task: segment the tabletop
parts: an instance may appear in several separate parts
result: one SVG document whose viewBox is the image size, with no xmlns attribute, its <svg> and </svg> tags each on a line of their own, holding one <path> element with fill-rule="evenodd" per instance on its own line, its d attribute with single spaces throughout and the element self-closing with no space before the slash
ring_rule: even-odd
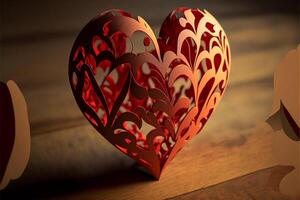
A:
<svg viewBox="0 0 300 200">
<path fill-rule="evenodd" d="M 291 199 L 278 192 L 278 185 L 283 176 L 293 169 L 289 166 L 279 166 L 272 155 L 272 129 L 265 122 L 271 110 L 273 89 L 273 73 L 276 66 L 288 51 L 296 47 L 299 42 L 299 17 L 294 9 L 295 1 L 289 1 L 282 7 L 276 0 L 272 6 L 264 2 L 258 6 L 246 0 L 242 3 L 232 0 L 228 3 L 188 1 L 184 3 L 180 1 L 170 3 L 133 1 L 131 5 L 117 1 L 101 2 L 93 0 L 85 4 L 75 1 L 47 1 L 43 2 L 31 0 L 24 2 L 1 1 L 0 60 L 0 80 L 5 81 L 11 79 L 15 80 L 23 92 L 28 105 L 32 140 L 32 146 L 29 164 L 21 178 L 11 183 L 8 188 L 1 192 L 0 197 L 7 198 L 23 195 L 35 199 L 269 199 Z M 228 36 L 232 53 L 232 67 L 228 88 L 220 104 L 202 131 L 174 159 L 158 181 L 141 171 L 134 161 L 124 155 L 107 142 L 84 118 L 74 100 L 67 76 L 69 54 L 73 41 L 80 30 L 94 15 L 111 7 L 118 7 L 144 17 L 149 23 L 157 34 L 161 24 L 167 14 L 173 9 L 180 6 L 198 7 L 207 9 L 219 20 Z"/>
</svg>

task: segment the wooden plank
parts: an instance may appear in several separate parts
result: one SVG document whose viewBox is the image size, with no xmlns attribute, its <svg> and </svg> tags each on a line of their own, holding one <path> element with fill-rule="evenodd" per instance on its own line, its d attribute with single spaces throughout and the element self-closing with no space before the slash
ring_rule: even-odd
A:
<svg viewBox="0 0 300 200">
<path fill-rule="evenodd" d="M 252 82 L 246 84 L 242 84 L 238 87 L 230 85 L 225 94 L 224 98 L 205 127 L 206 130 L 215 131 L 220 131 L 225 129 L 238 130 L 244 128 L 248 128 L 254 125 L 257 121 L 261 121 L 267 118 L 267 116 L 271 109 L 272 95 L 272 80 Z M 34 135 L 51 132 L 55 130 L 88 124 L 80 112 L 72 95 L 70 89 L 66 86 L 57 87 L 43 87 L 24 91 L 29 105 L 29 112 L 30 114 L 32 134 Z M 225 121 L 223 117 L 224 113 L 228 113 Z"/>
<path fill-rule="evenodd" d="M 46 58 L 47 54 L 40 58 L 45 60 L 44 65 L 34 64 L 28 66 L 25 58 L 26 69 L 34 73 L 23 74 L 23 69 L 19 71 L 15 70 L 10 71 L 11 75 L 6 76 L 17 81 L 23 91 L 29 107 L 29 111 L 33 134 L 50 131 L 58 127 L 64 128 L 63 124 L 72 124 L 76 125 L 79 119 L 83 119 L 82 115 L 79 110 L 73 97 L 67 81 L 67 60 L 60 56 L 52 54 L 50 45 L 48 46 L 50 58 Z M 271 77 L 275 66 L 281 57 L 287 52 L 288 48 L 281 48 L 283 49 L 267 50 L 262 54 L 259 52 L 233 57 L 232 73 L 231 73 L 228 90 L 225 97 L 229 95 L 233 106 L 248 106 L 239 100 L 246 101 L 247 98 L 261 98 L 261 102 L 254 106 L 260 106 L 263 110 L 256 108 L 257 114 L 254 118 L 262 118 L 268 114 L 264 111 L 270 104 L 272 96 L 272 85 L 269 85 L 269 89 L 260 86 L 259 82 L 253 94 L 248 92 L 243 85 L 239 90 L 235 90 L 231 93 L 230 87 L 235 87 L 235 85 L 245 83 L 250 84 L 248 88 L 253 88 L 257 81 L 266 79 L 266 84 L 272 83 Z M 11 65 L 13 68 L 18 69 L 22 68 L 21 64 Z M 221 105 L 227 100 L 223 99 Z M 237 94 L 239 98 L 234 98 Z M 254 63 L 260 63 L 255 66 Z M 262 94 L 261 97 L 256 95 Z M 53 58 L 58 56 L 58 59 Z M 49 61 L 54 59 L 54 62 Z M 264 95 L 269 93 L 269 96 Z"/>
<path fill-rule="evenodd" d="M 2 1 L 0 7 L 1 34 L 0 39 L 0 80 L 13 79 L 17 81 L 24 93 L 28 103 L 32 132 L 32 151 L 29 165 L 24 175 L 3 192 L 4 197 L 40 198 L 81 199 L 153 199 L 170 198 L 184 193 L 211 186 L 258 170 L 276 165 L 272 157 L 271 144 L 272 130 L 265 124 L 256 125 L 268 116 L 272 100 L 272 77 L 275 66 L 284 55 L 298 43 L 297 17 L 275 14 L 267 14 L 251 16 L 239 15 L 231 11 L 243 12 L 250 9 L 241 4 L 216 4 L 190 3 L 194 7 L 204 7 L 217 16 L 228 16 L 219 18 L 230 40 L 232 52 L 232 70 L 229 87 L 222 102 L 201 134 L 195 138 L 175 159 L 163 174 L 160 181 L 154 181 L 148 176 L 135 169 L 133 161 L 115 149 L 97 133 L 82 116 L 72 96 L 67 79 L 67 67 L 69 52 L 75 37 L 82 26 L 100 11 L 108 8 L 114 2 L 105 3 L 92 0 L 84 7 L 76 1 L 68 2 L 35 2 L 35 4 L 9 1 Z M 135 8 L 128 4 L 120 6 L 136 15 L 141 14 L 152 24 L 156 34 L 166 14 L 172 9 L 186 3 L 177 1 L 171 4 L 155 5 L 152 10 L 147 2 Z M 267 172 L 246 180 L 226 183 L 223 189 L 241 183 L 246 184 L 247 180 L 257 180 L 263 185 Z M 212 194 L 217 190 L 209 188 L 198 192 Z M 282 30 L 289 30 L 282 34 Z"/>
<path fill-rule="evenodd" d="M 238 66 L 238 69 L 246 69 L 250 68 L 253 72 L 254 63 L 259 68 L 273 68 L 287 51 L 296 46 L 298 39 L 298 34 L 294 22 L 290 22 L 288 17 L 283 16 L 279 17 L 275 15 L 270 16 L 252 17 L 245 18 L 224 20 L 224 27 L 228 35 L 231 44 L 232 54 L 233 66 Z M 67 37 L 58 37 L 46 39 L 42 41 L 32 42 L 29 40 L 22 41 L 23 43 L 12 41 L 6 44 L 1 45 L 1 78 L 6 79 L 13 78 L 25 87 L 33 89 L 38 86 L 49 85 L 62 85 L 67 83 L 66 77 L 68 64 L 69 52 L 77 32 Z M 249 58 L 242 57 L 249 53 L 250 58 L 260 55 L 257 60 L 251 60 L 247 61 Z M 274 32 L 279 32 L 282 30 L 292 30 L 284 34 L 274 34 Z M 154 29 L 157 33 L 160 25 L 154 25 Z M 273 24 L 269 22 L 269 18 L 279 23 Z M 251 24 L 247 27 L 243 26 L 239 24 Z M 235 62 L 236 58 L 243 62 Z M 25 70 L 32 73 L 24 73 Z M 269 76 L 272 74 L 264 74 Z M 236 25 L 237 27 L 231 29 Z"/>
<path fill-rule="evenodd" d="M 172 200 L 190 200 L 199 199 L 203 200 L 207 199 L 222 200 L 226 199 L 235 200 L 245 200 L 249 199 L 264 200 L 268 199 L 279 200 L 295 200 L 299 198 L 294 198 L 284 195 L 279 192 L 279 185 L 283 177 L 294 169 L 290 166 L 277 166 L 271 168 L 260 170 L 251 174 L 227 181 L 223 183 L 203 189 L 198 190 L 169 199 Z"/>
<path fill-rule="evenodd" d="M 73 128 L 52 134 L 39 135 L 33 138 L 33 148 L 30 163 L 24 175 L 20 180 L 5 191 L 5 197 L 15 194 L 30 198 L 40 198 L 51 197 L 55 199 L 150 199 L 161 199 L 168 198 L 220 183 L 261 169 L 268 168 L 277 164 L 273 159 L 271 146 L 272 132 L 271 128 L 265 124 L 259 124 L 256 128 L 239 132 L 228 131 L 219 135 L 207 132 L 199 135 L 184 148 L 165 170 L 159 182 L 133 168 L 133 162 L 114 149 L 89 126 Z M 205 135 L 211 135 L 211 137 L 202 137 Z"/>
<path fill-rule="evenodd" d="M 104 1 L 91 0 L 87 2 L 83 2 L 78 0 L 68 1 L 48 1 L 42 2 L 30 0 L 25 2 L 21 1 L 15 2 L 17 1 L 2 0 L 0 3 L 0 13 L 1 33 L 3 38 L 12 41 L 12 39 L 17 40 L 26 38 L 32 40 L 43 38 L 47 35 L 51 37 L 64 36 L 80 29 L 85 23 L 97 14 L 113 7 L 126 10 L 136 16 L 141 15 L 152 25 L 157 22 L 161 23 L 164 19 L 173 9 L 184 6 L 184 7 L 188 6 L 194 8 L 206 9 L 218 17 L 235 16 L 241 16 L 247 14 L 262 13 L 262 8 L 259 6 L 254 6 L 253 3 L 245 2 L 242 3 L 238 2 L 222 4 L 216 0 L 212 0 L 209 2 L 201 1 L 203 2 L 195 1 L 183 2 L 179 0 L 175 0 L 171 2 L 166 3 L 156 0 L 143 2 L 136 0 L 134 0 L 128 3 L 118 0 Z M 280 7 L 285 7 L 289 4 L 287 3 Z M 267 7 L 272 8 L 273 3 Z M 266 9 L 263 9 L 264 13 L 266 13 Z"/>
<path fill-rule="evenodd" d="M 35 135 L 42 133 L 52 132 L 59 129 L 68 128 L 84 124 L 87 124 L 79 110 L 71 93 L 67 77 L 68 58 L 70 49 L 73 41 L 77 33 L 75 31 L 70 34 L 62 36 L 46 37 L 41 40 L 32 40 L 24 38 L 21 40 L 5 42 L 0 47 L 0 69 L 1 67 L 0 79 L 4 81 L 10 79 L 15 80 L 23 91 L 28 104 L 31 124 L 32 134 Z M 240 111 L 252 113 L 248 115 L 238 112 L 242 119 L 241 126 L 249 126 L 253 119 L 263 119 L 268 113 L 269 106 L 272 98 L 271 93 L 272 74 L 276 65 L 289 49 L 293 49 L 298 37 L 294 22 L 290 17 L 277 15 L 272 15 L 221 19 L 225 29 L 231 42 L 232 56 L 232 69 L 229 82 L 229 87 L 224 99 L 221 104 L 230 105 L 230 109 L 237 109 Z M 230 87 L 235 87 L 242 84 L 253 84 L 246 88 L 243 86 L 237 90 L 231 90 Z M 222 119 L 223 110 L 217 114 L 219 119 Z M 284 30 L 291 30 L 283 34 L 274 34 Z M 247 110 L 241 108 L 250 107 L 250 104 L 256 108 Z M 256 90 L 252 87 L 260 81 L 265 82 L 262 84 L 258 83 Z M 157 33 L 160 25 L 155 24 L 154 28 Z M 257 99 L 256 103 L 252 103 L 248 100 L 253 98 Z M 229 103 L 226 99 L 233 101 Z M 240 98 L 233 98 L 238 95 Z M 266 87 L 260 85 L 262 85 L 269 85 Z M 237 120 L 235 118 L 230 121 Z"/>
</svg>

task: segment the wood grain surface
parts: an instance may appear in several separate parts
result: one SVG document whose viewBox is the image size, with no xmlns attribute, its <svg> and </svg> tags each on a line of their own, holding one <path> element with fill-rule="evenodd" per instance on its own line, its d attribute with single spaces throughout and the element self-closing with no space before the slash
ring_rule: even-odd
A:
<svg viewBox="0 0 300 200">
<path fill-rule="evenodd" d="M 103 1 L 92 0 L 84 4 L 79 1 L 16 1 L 0 0 L 0 81 L 12 79 L 16 81 L 22 90 L 27 101 L 32 133 L 32 146 L 29 164 L 23 176 L 10 184 L 8 188 L 0 193 L 0 199 L 24 198 L 29 199 L 164 199 L 168 198 L 185 199 L 289 199 L 280 194 L 274 185 L 290 168 L 278 167 L 272 156 L 272 130 L 264 122 L 271 110 L 273 89 L 273 73 L 276 66 L 288 51 L 296 47 L 299 42 L 299 18 L 294 0 L 287 0 L 284 5 L 277 1 L 256 1 L 231 1 L 223 4 L 216 0 L 208 1 L 182 1 L 176 0 L 166 3 L 162 3 L 156 0 L 150 2 L 134 1 L 130 4 L 115 0 Z M 232 69 L 229 81 L 229 86 L 222 101 L 201 133 L 186 146 L 163 172 L 160 181 L 156 181 L 139 169 L 132 160 L 114 148 L 88 124 L 80 112 L 72 95 L 67 76 L 69 54 L 73 41 L 80 30 L 94 15 L 112 7 L 111 5 L 130 11 L 135 15 L 140 15 L 147 20 L 157 34 L 163 20 L 172 9 L 181 6 L 205 8 L 218 18 L 228 36 L 232 52 Z M 271 185 L 267 180 L 273 170 L 277 171 Z"/>
<path fill-rule="evenodd" d="M 277 165 L 273 158 L 271 141 L 272 137 L 272 129 L 266 124 L 258 124 L 257 126 L 242 133 L 238 133 L 230 131 L 225 135 L 218 137 L 207 137 L 200 135 L 182 150 L 164 172 L 160 180 L 156 181 L 151 177 L 138 170 L 132 161 L 115 150 L 101 137 L 94 133 L 95 131 L 89 126 L 68 129 L 50 134 L 45 134 L 34 137 L 32 144 L 36 148 L 32 153 L 32 158 L 26 174 L 24 174 L 23 180 L 7 191 L 10 195 L 15 194 L 25 196 L 29 198 L 43 198 L 48 197 L 52 199 L 120 199 L 165 199 L 220 183 L 262 169 Z M 58 144 L 53 147 L 53 143 Z"/>
<path fill-rule="evenodd" d="M 231 180 L 225 182 L 217 185 L 195 191 L 172 198 L 169 200 L 194 200 L 196 199 L 207 200 L 211 199 L 218 200 L 228 199 L 233 200 L 239 200 L 243 199 L 247 200 L 251 200 L 255 199 L 264 200 L 270 199 L 275 200 L 296 200 L 297 198 L 287 197 L 289 196 L 284 195 L 279 192 L 279 185 L 283 177 L 287 174 L 291 172 L 293 168 L 289 166 L 277 166 L 261 170 L 254 173 Z"/>
</svg>

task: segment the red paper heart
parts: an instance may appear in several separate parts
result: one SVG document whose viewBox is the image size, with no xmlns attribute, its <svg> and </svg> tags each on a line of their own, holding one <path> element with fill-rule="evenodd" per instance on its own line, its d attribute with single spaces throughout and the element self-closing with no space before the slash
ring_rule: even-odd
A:
<svg viewBox="0 0 300 200">
<path fill-rule="evenodd" d="M 70 55 L 69 68 L 69 78 L 75 98 L 82 112 L 99 133 L 120 150 L 137 161 L 141 165 L 147 168 L 152 175 L 158 178 L 165 167 L 192 137 L 198 133 L 203 127 L 223 95 L 227 82 L 230 69 L 230 48 L 225 34 L 222 28 L 215 18 L 209 13 L 198 9 L 178 8 L 170 13 L 162 25 L 158 40 L 149 26 L 140 16 L 136 19 L 126 12 L 119 10 L 110 10 L 96 17 L 87 24 L 80 33 L 74 44 Z M 142 35 L 142 39 L 137 38 Z M 142 50 L 137 49 L 142 46 Z"/>
</svg>

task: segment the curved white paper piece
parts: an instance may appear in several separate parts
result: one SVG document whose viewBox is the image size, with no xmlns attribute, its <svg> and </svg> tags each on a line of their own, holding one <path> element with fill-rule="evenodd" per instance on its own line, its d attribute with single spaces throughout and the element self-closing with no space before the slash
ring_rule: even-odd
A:
<svg viewBox="0 0 300 200">
<path fill-rule="evenodd" d="M 21 176 L 25 169 L 29 160 L 31 139 L 30 136 L 30 128 L 27 109 L 27 105 L 24 97 L 18 86 L 17 86 L 15 82 L 10 80 L 7 83 L 11 96 L 13 104 L 15 119 L 15 139 L 14 144 L 11 155 L 9 159 L 7 167 L 2 180 L 0 180 L 0 190 L 5 188 L 11 180 L 17 179 Z"/>
<path fill-rule="evenodd" d="M 297 48 L 298 49 L 291 50 L 283 59 L 279 64 L 276 69 L 274 75 L 274 91 L 273 104 L 271 113 L 270 118 L 266 121 L 273 127 L 274 131 L 282 129 L 286 132 L 285 127 L 282 123 L 281 118 L 279 114 L 281 110 L 282 103 L 288 111 L 291 116 L 298 127 L 300 127 L 300 43 Z"/>
<path fill-rule="evenodd" d="M 288 53 L 277 67 L 274 74 L 274 99 L 271 117 L 267 121 L 272 127 L 274 131 L 273 142 L 273 153 L 279 165 L 286 165 L 293 166 L 296 168 L 283 178 L 280 184 L 280 189 L 281 193 L 291 196 L 296 196 L 300 197 L 300 144 L 299 137 L 300 115 L 300 44 L 297 48 Z M 287 116 L 283 110 L 283 106 L 287 110 L 292 119 L 293 120 L 287 120 Z"/>
</svg>

